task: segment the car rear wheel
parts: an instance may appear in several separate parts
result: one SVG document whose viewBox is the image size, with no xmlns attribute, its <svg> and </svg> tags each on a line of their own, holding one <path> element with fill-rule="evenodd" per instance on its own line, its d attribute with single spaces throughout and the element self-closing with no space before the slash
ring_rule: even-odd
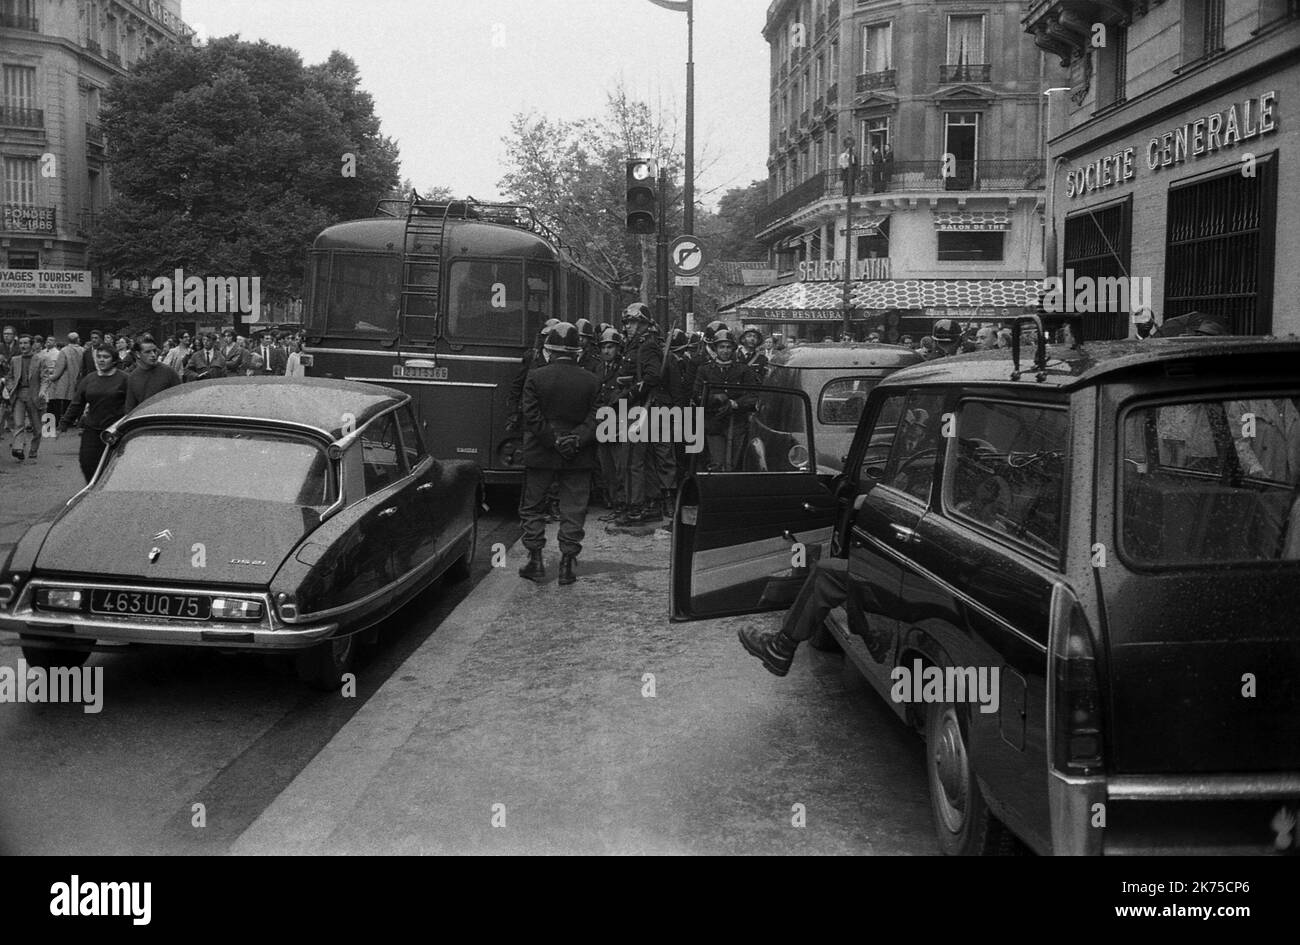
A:
<svg viewBox="0 0 1300 945">
<path fill-rule="evenodd" d="M 85 663 L 91 654 L 90 649 L 57 649 L 23 645 L 21 649 L 22 655 L 26 663 L 31 666 L 47 669 L 62 667 L 78 667 Z M 26 635 L 21 635 L 20 640 L 29 640 L 34 638 Z"/>
<path fill-rule="evenodd" d="M 478 525 L 478 516 L 476 508 L 467 548 L 464 554 L 448 568 L 446 575 L 450 582 L 459 582 L 469 578 L 476 550 Z"/>
<path fill-rule="evenodd" d="M 953 704 L 929 703 L 926 712 L 926 761 L 932 811 L 940 847 L 946 855 L 987 855 L 1000 850 L 1005 830 L 989 810 L 980 790 L 971 763 L 968 749 L 969 731 L 961 708 Z"/>
<path fill-rule="evenodd" d="M 298 654 L 295 663 L 299 679 L 314 688 L 324 691 L 336 691 L 341 687 L 343 675 L 351 669 L 357 646 L 356 634 L 328 640 Z"/>
</svg>

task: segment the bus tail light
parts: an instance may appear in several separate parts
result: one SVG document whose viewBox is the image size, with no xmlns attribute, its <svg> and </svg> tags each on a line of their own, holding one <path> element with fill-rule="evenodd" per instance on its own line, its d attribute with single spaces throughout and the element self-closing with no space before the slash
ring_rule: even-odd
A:
<svg viewBox="0 0 1300 945">
<path fill-rule="evenodd" d="M 1064 584 L 1057 583 L 1053 589 L 1049 629 L 1047 721 L 1049 756 L 1054 769 L 1068 776 L 1087 776 L 1101 773 L 1104 766 L 1101 695 L 1094 646 L 1088 621 L 1077 598 Z"/>
</svg>

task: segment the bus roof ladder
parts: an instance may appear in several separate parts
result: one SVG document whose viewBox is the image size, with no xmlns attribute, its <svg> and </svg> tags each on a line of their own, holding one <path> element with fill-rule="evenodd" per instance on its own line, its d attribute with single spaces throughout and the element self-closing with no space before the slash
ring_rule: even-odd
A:
<svg viewBox="0 0 1300 945">
<path fill-rule="evenodd" d="M 441 267 L 446 223 L 452 204 L 440 207 L 442 214 L 423 212 L 429 208 L 418 199 L 410 201 L 406 216 L 403 242 L 402 285 L 400 300 L 400 329 L 403 340 L 414 339 L 417 343 L 434 344 L 441 335 L 442 327 L 438 321 Z"/>
</svg>

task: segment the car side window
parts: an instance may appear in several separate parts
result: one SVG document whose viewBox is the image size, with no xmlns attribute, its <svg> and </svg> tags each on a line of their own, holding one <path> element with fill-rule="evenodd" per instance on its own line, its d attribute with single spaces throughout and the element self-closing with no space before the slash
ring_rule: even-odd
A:
<svg viewBox="0 0 1300 945">
<path fill-rule="evenodd" d="M 360 437 L 366 493 L 370 495 L 390 486 L 406 475 L 405 459 L 399 447 L 397 425 L 394 413 L 390 412 L 374 420 L 364 428 Z"/>
<path fill-rule="evenodd" d="M 882 480 L 897 430 L 898 419 L 901 415 L 907 394 L 901 391 L 885 399 L 870 431 L 870 438 L 858 470 L 858 481 L 860 488 L 866 489 L 879 484 Z"/>
<path fill-rule="evenodd" d="M 1008 536 L 1041 553 L 1052 555 L 1059 553 L 1064 512 L 1064 487 L 1069 416 L 1064 409 L 1041 405 L 972 400 L 962 402 L 955 417 L 955 435 L 949 440 L 944 492 L 944 506 L 955 518 L 963 519 L 993 533 Z"/>
<path fill-rule="evenodd" d="M 941 392 L 909 392 L 901 405 L 882 483 L 923 502 L 928 502 L 940 443 L 944 397 Z"/>
<path fill-rule="evenodd" d="M 413 469 L 426 456 L 421 437 L 413 416 L 411 406 L 408 404 L 398 409 L 396 414 L 400 428 L 402 440 L 402 446 L 408 468 Z"/>
</svg>

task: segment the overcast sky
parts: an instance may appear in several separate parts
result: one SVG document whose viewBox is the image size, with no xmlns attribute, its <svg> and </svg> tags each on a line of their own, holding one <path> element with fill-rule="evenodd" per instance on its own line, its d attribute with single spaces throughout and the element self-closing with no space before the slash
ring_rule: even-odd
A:
<svg viewBox="0 0 1300 945">
<path fill-rule="evenodd" d="M 182 0 L 183 19 L 209 36 L 238 35 L 295 48 L 309 65 L 323 61 L 334 48 L 348 53 L 358 64 L 363 88 L 373 95 L 384 133 L 400 142 L 401 173 L 420 188 L 442 185 L 483 200 L 497 197 L 504 148 L 501 141 L 515 112 L 538 112 L 554 118 L 581 118 L 601 112 L 607 91 L 621 79 L 634 95 L 685 117 L 686 16 L 640 0 L 252 0 Z M 742 186 L 766 176 L 768 129 L 768 50 L 761 34 L 767 0 L 696 0 L 696 146 L 700 199 L 711 205 L 721 192 L 705 197 L 709 189 Z"/>
</svg>

